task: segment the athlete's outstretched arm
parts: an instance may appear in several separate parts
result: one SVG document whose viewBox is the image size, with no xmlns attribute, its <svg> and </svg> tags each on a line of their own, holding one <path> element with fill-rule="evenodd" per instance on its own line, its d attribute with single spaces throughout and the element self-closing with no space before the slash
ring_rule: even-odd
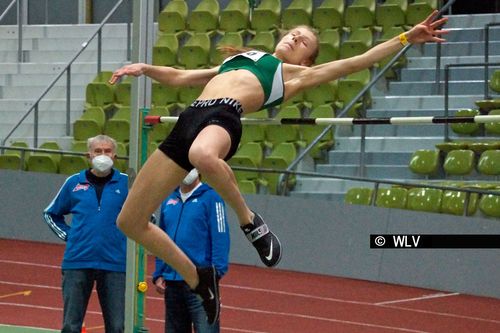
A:
<svg viewBox="0 0 500 333">
<path fill-rule="evenodd" d="M 135 63 L 133 64 L 126 65 L 116 70 L 109 81 L 109 83 L 114 84 L 120 80 L 124 76 L 132 76 L 139 77 L 137 76 L 145 75 L 165 85 L 172 86 L 199 86 L 204 85 L 218 73 L 218 67 L 207 69 L 196 69 L 188 70 L 178 69 L 171 67 L 157 66 L 141 63 Z"/>
<path fill-rule="evenodd" d="M 441 30 L 439 27 L 446 23 L 447 18 L 442 18 L 438 20 L 434 21 L 438 13 L 437 9 L 423 21 L 401 35 L 384 42 L 375 46 L 364 53 L 353 57 L 330 62 L 322 64 L 302 70 L 296 78 L 297 81 L 295 89 L 303 90 L 319 84 L 331 81 L 364 69 L 369 68 L 386 57 L 389 56 L 402 49 L 406 43 L 417 44 L 421 44 L 427 42 L 442 42 L 446 41 L 440 36 L 448 33 L 448 30 Z"/>
</svg>

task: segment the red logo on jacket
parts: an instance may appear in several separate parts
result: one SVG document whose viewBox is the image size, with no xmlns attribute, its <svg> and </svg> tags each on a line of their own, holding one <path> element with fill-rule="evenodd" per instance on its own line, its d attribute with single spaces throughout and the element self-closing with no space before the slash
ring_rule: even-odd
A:
<svg viewBox="0 0 500 333">
<path fill-rule="evenodd" d="M 75 192 L 80 190 L 84 190 L 84 191 L 88 190 L 88 189 L 90 185 L 88 184 L 77 184 L 73 190 L 72 192 Z"/>
</svg>

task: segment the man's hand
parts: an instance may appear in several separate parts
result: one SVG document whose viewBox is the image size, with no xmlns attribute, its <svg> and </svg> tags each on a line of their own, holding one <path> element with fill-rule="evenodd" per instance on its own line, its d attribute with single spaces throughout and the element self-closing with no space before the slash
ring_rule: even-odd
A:
<svg viewBox="0 0 500 333">
<path fill-rule="evenodd" d="M 156 290 L 159 294 L 163 295 L 165 292 L 166 285 L 166 281 L 162 278 L 164 277 L 160 277 L 156 279 L 155 284 Z"/>
</svg>

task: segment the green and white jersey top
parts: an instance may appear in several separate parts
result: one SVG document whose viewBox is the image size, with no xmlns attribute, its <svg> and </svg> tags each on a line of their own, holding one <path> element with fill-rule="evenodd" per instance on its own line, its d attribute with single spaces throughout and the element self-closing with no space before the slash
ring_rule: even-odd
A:
<svg viewBox="0 0 500 333">
<path fill-rule="evenodd" d="M 282 61 L 270 54 L 259 51 L 249 51 L 226 58 L 219 68 L 219 73 L 222 73 L 234 70 L 243 69 L 248 70 L 256 76 L 260 83 L 264 91 L 265 101 L 262 107 L 263 108 L 269 107 L 281 104 L 283 102 L 284 92 L 284 85 L 282 67 Z"/>
</svg>

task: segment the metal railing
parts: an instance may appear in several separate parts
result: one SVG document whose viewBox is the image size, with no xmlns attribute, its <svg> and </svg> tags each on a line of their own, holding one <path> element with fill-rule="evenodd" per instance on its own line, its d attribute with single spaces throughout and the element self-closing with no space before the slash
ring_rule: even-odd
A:
<svg viewBox="0 0 500 333">
<path fill-rule="evenodd" d="M 33 126 L 34 138 L 34 146 L 38 147 L 39 105 L 41 101 L 47 94 L 62 76 L 66 73 L 66 135 L 70 136 L 70 129 L 71 119 L 70 115 L 71 107 L 71 67 L 75 61 L 83 52 L 89 44 L 97 35 L 97 73 L 101 72 L 102 44 L 102 29 L 109 19 L 111 17 L 124 1 L 125 0 L 119 0 L 106 16 L 96 30 L 87 41 L 83 43 L 81 48 L 52 81 L 28 110 L 2 140 L 1 145 L 4 146 L 10 137 L 32 112 L 34 112 L 34 122 Z M 128 23 L 127 34 L 127 55 L 130 55 L 130 46 L 131 34 L 130 23 Z M 22 34 L 21 36 L 22 27 L 19 27 L 19 36 L 17 36 L 22 44 Z M 22 0 L 18 0 L 18 4 L 22 4 Z"/>
<path fill-rule="evenodd" d="M 412 45 L 408 44 L 395 55 L 375 76 L 341 111 L 336 117 L 339 118 L 345 115 L 360 98 L 365 96 L 368 92 L 375 84 L 396 61 L 407 52 Z M 329 125 L 307 146 L 300 152 L 298 157 L 288 166 L 286 170 L 290 171 L 297 167 L 299 163 L 306 155 L 328 132 L 332 130 L 333 125 Z M 278 194 L 286 194 L 288 186 L 288 173 L 281 174 L 278 188 Z M 362 128 L 360 156 L 360 166 L 361 174 L 363 176 L 364 162 L 365 132 Z M 457 0 L 449 0 L 439 11 L 438 17 L 447 10 Z"/>
<path fill-rule="evenodd" d="M 490 65 L 493 66 L 500 66 L 500 62 L 496 63 L 490 63 L 484 62 L 486 63 L 472 63 L 450 64 L 446 64 L 444 72 L 445 77 L 444 88 L 444 117 L 449 117 L 449 90 L 450 72 L 450 68 L 469 67 L 486 67 Z M 449 131 L 449 125 L 445 125 L 444 130 L 444 142 L 450 142 Z M 485 79 L 484 91 L 484 95 L 487 96 L 488 88 L 488 75 Z"/>
</svg>

